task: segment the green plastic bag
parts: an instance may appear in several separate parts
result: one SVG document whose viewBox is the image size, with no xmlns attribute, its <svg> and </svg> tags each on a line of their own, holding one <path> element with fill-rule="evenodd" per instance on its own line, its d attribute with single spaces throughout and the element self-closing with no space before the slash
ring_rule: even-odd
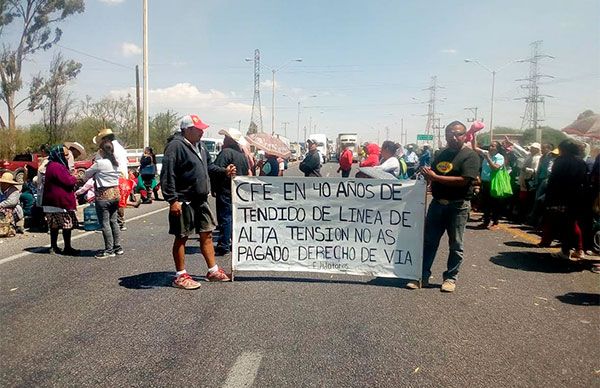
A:
<svg viewBox="0 0 600 388">
<path fill-rule="evenodd" d="M 491 196 L 495 198 L 505 198 L 509 197 L 513 194 L 511 185 L 510 176 L 506 170 L 503 165 L 501 168 L 492 172 L 491 186 L 490 191 Z"/>
</svg>

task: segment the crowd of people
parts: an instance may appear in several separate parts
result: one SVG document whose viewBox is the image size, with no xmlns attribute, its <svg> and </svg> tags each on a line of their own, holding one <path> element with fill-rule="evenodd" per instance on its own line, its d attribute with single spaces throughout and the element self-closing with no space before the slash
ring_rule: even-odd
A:
<svg viewBox="0 0 600 388">
<path fill-rule="evenodd" d="M 173 286 L 185 289 L 196 289 L 201 285 L 187 273 L 185 267 L 185 246 L 191 234 L 199 233 L 201 250 L 208 269 L 206 278 L 211 281 L 228 281 L 230 277 L 216 264 L 215 257 L 231 252 L 232 222 L 231 179 L 235 176 L 281 176 L 288 165 L 284 159 L 264 151 L 252 152 L 241 132 L 233 127 L 219 132 L 224 138 L 222 149 L 214 161 L 200 140 L 208 126 L 197 115 L 188 115 L 182 119 L 178 130 L 169 138 L 164 151 L 162 172 L 157 170 L 157 161 L 152 147 L 145 148 L 137 171 L 129 172 L 126 151 L 109 128 L 101 129 L 92 141 L 97 146 L 93 163 L 85 172 L 82 183 L 74 169 L 74 161 L 87 153 L 81 144 L 74 142 L 40 147 L 41 161 L 36 171 L 31 171 L 20 190 L 11 173 L 5 172 L 0 179 L 0 236 L 23 233 L 24 221 L 29 219 L 29 227 L 46 227 L 50 236 L 50 254 L 80 255 L 71 243 L 72 230 L 79 225 L 76 210 L 79 197 L 93 204 L 102 232 L 105 247 L 97 252 L 96 258 L 103 259 L 125 254 L 120 233 L 125 230 L 125 208 L 129 204 L 149 203 L 158 198 L 158 190 L 169 204 L 169 233 L 174 235 L 172 253 L 176 271 Z M 565 259 L 580 259 L 599 250 L 599 156 L 592 160 L 589 155 L 589 147 L 569 138 L 557 145 L 532 143 L 526 148 L 505 138 L 503 142 L 494 141 L 487 146 L 477 144 L 476 132 L 484 127 L 477 122 L 468 129 L 456 120 L 445 127 L 446 147 L 434 152 L 428 144 L 418 147 L 413 144 L 405 146 L 386 139 L 382 144 L 364 143 L 358 167 L 378 169 L 397 179 L 427 179 L 433 197 L 426 218 L 422 283 L 409 282 L 407 287 L 413 289 L 427 285 L 441 237 L 446 232 L 450 238 L 447 268 L 443 275 L 442 291 L 453 292 L 463 255 L 463 235 L 472 207 L 482 212 L 481 229 L 496 230 L 501 219 L 528 224 L 542 233 L 538 247 L 549 247 L 555 239 L 560 240 L 561 251 L 555 255 Z M 298 167 L 306 177 L 320 177 L 322 164 L 316 142 L 309 139 L 306 143 L 307 152 Z M 344 179 L 349 177 L 353 164 L 353 149 L 340 150 L 338 171 Z M 208 205 L 209 194 L 216 198 L 216 218 Z M 58 247 L 58 236 L 62 229 L 64 247 Z M 136 201 L 132 194 L 137 192 L 142 197 Z M 213 242 L 213 231 L 218 230 L 218 237 Z M 356 177 L 368 177 L 359 171 Z"/>
<path fill-rule="evenodd" d="M 470 167 L 468 175 L 462 175 L 468 182 L 469 190 L 460 196 L 460 201 L 468 200 L 468 206 L 483 213 L 479 229 L 497 230 L 501 219 L 533 229 L 542 235 L 537 247 L 550 247 L 555 239 L 559 241 L 561 249 L 555 256 L 565 259 L 577 260 L 600 253 L 600 210 L 599 185 L 600 175 L 599 164 L 600 156 L 590 157 L 590 145 L 570 138 L 565 139 L 558 145 L 534 142 L 524 147 L 506 137 L 502 142 L 493 141 L 488 145 L 477 144 L 477 132 L 483 128 L 483 124 L 475 122 L 468 131 L 462 123 L 456 122 L 454 126 L 462 130 L 446 128 L 447 146 L 433 154 L 428 143 L 419 148 L 413 144 L 405 146 L 386 140 L 380 146 L 375 143 L 366 143 L 362 146 L 359 167 L 371 167 L 380 169 L 399 179 L 415 179 L 421 176 L 429 180 L 434 176 L 446 176 L 457 169 L 458 160 L 444 160 L 446 153 L 455 146 L 470 151 L 471 157 L 477 156 L 478 167 L 475 174 Z M 338 172 L 342 172 L 342 177 L 348 177 L 352 166 L 347 157 L 351 152 L 349 147 L 340 153 Z M 440 202 L 435 200 L 436 194 L 444 184 L 439 179 L 429 186 L 434 197 L 434 205 Z M 456 255 L 463 248 L 451 249 L 452 262 L 457 262 Z M 498 185 L 506 178 L 504 192 L 498 192 Z M 448 197 L 452 196 L 445 192 L 441 200 L 453 202 Z M 433 216 L 439 209 L 435 205 L 429 211 Z M 463 245 L 453 238 L 451 245 Z M 431 258 L 425 255 L 426 268 Z M 424 279 L 429 278 L 429 273 L 424 271 Z M 457 135 L 460 141 L 460 146 L 455 142 Z M 359 171 L 357 177 L 367 176 Z M 426 228 L 425 247 L 428 242 Z M 442 211 L 438 218 L 445 218 Z M 456 136 L 448 136 L 454 131 Z M 467 207 L 461 202 L 459 206 Z"/>
</svg>

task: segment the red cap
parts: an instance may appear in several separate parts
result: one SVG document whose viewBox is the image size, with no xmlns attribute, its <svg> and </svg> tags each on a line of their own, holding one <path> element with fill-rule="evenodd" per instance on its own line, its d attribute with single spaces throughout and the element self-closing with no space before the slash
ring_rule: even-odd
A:
<svg viewBox="0 0 600 388">
<path fill-rule="evenodd" d="M 204 130 L 210 126 L 202 122 L 200 118 L 196 115 L 185 115 L 181 120 L 180 125 L 180 129 L 184 129 L 188 128 L 193 127 L 197 128 L 201 130 Z"/>
</svg>

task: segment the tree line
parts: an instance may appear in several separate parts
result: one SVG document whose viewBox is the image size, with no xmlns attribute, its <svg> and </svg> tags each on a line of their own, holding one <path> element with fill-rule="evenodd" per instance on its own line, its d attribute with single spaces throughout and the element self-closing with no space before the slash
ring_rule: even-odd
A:
<svg viewBox="0 0 600 388">
<path fill-rule="evenodd" d="M 84 0 L 0 0 L 0 37 L 3 43 L 0 52 L 0 99 L 6 106 L 6 116 L 0 115 L 0 158 L 10 158 L 18 153 L 37 151 L 41 144 L 54 144 L 66 141 L 78 141 L 88 149 L 93 149 L 92 139 L 99 129 L 109 127 L 115 132 L 126 147 L 141 148 L 143 143 L 143 134 L 138 130 L 136 105 L 131 96 L 113 98 L 107 97 L 97 101 L 88 96 L 82 101 L 76 101 L 68 88 L 69 83 L 76 78 L 82 69 L 82 64 L 65 57 L 59 52 L 53 56 L 46 74 L 39 73 L 32 75 L 30 80 L 23 81 L 22 65 L 38 52 L 49 50 L 60 41 L 62 34 L 59 24 L 69 17 L 85 12 Z M 177 124 L 178 113 L 167 111 L 153 116 L 150 121 L 150 132 L 151 146 L 158 150 L 163 148 L 167 138 Z M 42 111 L 42 121 L 25 129 L 17 127 L 18 116 L 27 111 Z"/>
<path fill-rule="evenodd" d="M 83 101 L 73 102 L 70 114 L 56 127 L 49 127 L 44 121 L 32 125 L 28 128 L 21 128 L 13 132 L 8 128 L 0 128 L 0 159 L 8 159 L 19 153 L 37 152 L 41 144 L 56 144 L 68 141 L 76 141 L 80 143 L 89 151 L 95 151 L 97 146 L 92 143 L 93 138 L 101 128 L 111 128 L 126 148 L 143 148 L 143 135 L 137 128 L 135 102 L 130 96 L 117 98 L 107 97 L 95 102 L 89 96 Z M 150 139 L 150 145 L 158 153 L 164 149 L 167 139 L 178 126 L 179 113 L 168 110 L 152 116 L 149 121 Z"/>
</svg>

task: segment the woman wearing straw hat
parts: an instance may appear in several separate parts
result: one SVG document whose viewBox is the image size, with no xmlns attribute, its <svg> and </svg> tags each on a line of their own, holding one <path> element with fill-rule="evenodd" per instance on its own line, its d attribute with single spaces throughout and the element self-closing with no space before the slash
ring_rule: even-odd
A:
<svg viewBox="0 0 600 388">
<path fill-rule="evenodd" d="M 75 256 L 79 255 L 80 251 L 75 249 L 71 245 L 71 239 L 72 229 L 78 227 L 78 221 L 76 215 L 76 210 L 75 187 L 78 179 L 69 172 L 68 162 L 67 157 L 70 151 L 61 144 L 53 147 L 50 151 L 48 158 L 49 162 L 46 168 L 44 183 L 44 189 L 42 203 L 48 226 L 50 233 L 51 244 L 50 253 L 62 254 Z M 64 249 L 60 249 L 57 244 L 59 229 L 63 230 Z"/>
<path fill-rule="evenodd" d="M 4 172 L 0 178 L 0 212 L 5 220 L 9 220 L 9 230 L 5 232 L 9 236 L 14 235 L 16 231 L 20 231 L 22 234 L 22 227 L 17 227 L 17 223 L 23 218 L 23 211 L 19 203 L 20 194 L 17 187 L 18 183 L 14 179 L 13 174 L 9 172 Z"/>
</svg>

